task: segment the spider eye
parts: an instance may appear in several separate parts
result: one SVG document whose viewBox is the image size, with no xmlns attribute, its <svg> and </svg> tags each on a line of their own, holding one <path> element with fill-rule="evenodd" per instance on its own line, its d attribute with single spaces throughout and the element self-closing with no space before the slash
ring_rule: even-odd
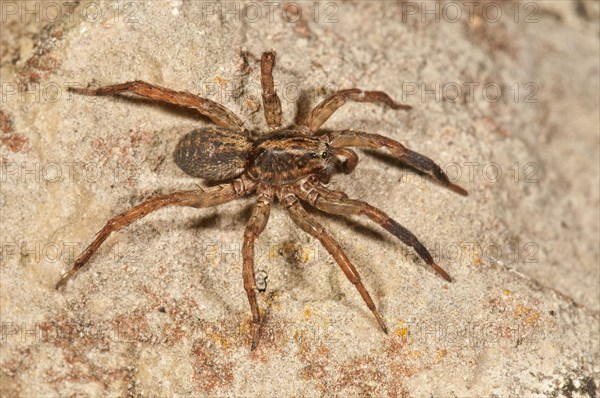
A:
<svg viewBox="0 0 600 398">
<path fill-rule="evenodd" d="M 328 152 L 326 151 L 324 151 L 321 155 L 323 159 L 324 159 L 328 157 Z"/>
<path fill-rule="evenodd" d="M 319 154 L 317 153 L 311 153 L 310 156 L 311 159 L 317 159 L 319 156 Z"/>
</svg>

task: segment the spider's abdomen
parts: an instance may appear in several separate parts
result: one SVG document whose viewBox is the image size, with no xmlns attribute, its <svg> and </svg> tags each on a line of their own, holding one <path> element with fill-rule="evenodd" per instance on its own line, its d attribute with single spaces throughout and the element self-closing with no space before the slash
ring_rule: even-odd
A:
<svg viewBox="0 0 600 398">
<path fill-rule="evenodd" d="M 217 127 L 207 127 L 192 131 L 184 136 L 178 143 L 173 155 L 175 163 L 188 175 L 215 181 L 229 179 L 239 176 L 244 170 L 247 164 L 249 151 L 252 145 L 243 132 Z"/>
</svg>

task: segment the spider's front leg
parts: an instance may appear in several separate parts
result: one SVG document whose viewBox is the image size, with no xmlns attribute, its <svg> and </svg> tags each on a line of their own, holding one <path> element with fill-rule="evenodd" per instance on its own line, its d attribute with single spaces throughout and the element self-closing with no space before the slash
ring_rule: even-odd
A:
<svg viewBox="0 0 600 398">
<path fill-rule="evenodd" d="M 79 269 L 85 265 L 90 258 L 99 248 L 106 239 L 113 233 L 155 211 L 167 206 L 187 206 L 199 208 L 212 207 L 233 200 L 250 192 L 255 188 L 255 183 L 244 178 L 240 178 L 230 183 L 220 185 L 202 190 L 180 191 L 165 195 L 156 196 L 113 218 L 96 234 L 95 238 L 76 260 L 73 266 L 60 280 L 56 285 L 56 289 L 63 287 L 67 282 Z"/>
<path fill-rule="evenodd" d="M 341 171 L 346 174 L 350 174 L 354 170 L 357 165 L 359 160 L 357 154 L 352 150 L 348 148 L 338 148 L 333 150 L 333 154 L 337 156 L 337 157 L 341 156 L 345 158 L 345 160 L 340 162 L 341 167 Z"/>
<path fill-rule="evenodd" d="M 382 211 L 363 201 L 349 199 L 342 192 L 329 190 L 317 183 L 306 182 L 301 186 L 295 186 L 294 191 L 301 199 L 306 201 L 313 206 L 327 213 L 343 215 L 356 214 L 364 215 L 384 228 L 405 244 L 412 247 L 422 259 L 438 273 L 443 278 L 449 282 L 453 281 L 448 273 L 438 265 L 434 261 L 431 255 L 424 245 L 407 229 L 401 225 Z"/>
<path fill-rule="evenodd" d="M 357 270 L 347 257 L 338 242 L 333 239 L 321 225 L 321 224 L 306 212 L 293 193 L 289 192 L 283 194 L 281 199 L 284 204 L 292 220 L 304 231 L 320 241 L 323 246 L 336 261 L 350 282 L 353 283 L 368 307 L 372 312 L 383 331 L 387 334 L 387 328 L 372 299 L 362 282 Z"/>
<path fill-rule="evenodd" d="M 274 86 L 272 71 L 275 61 L 275 54 L 272 52 L 266 52 L 262 54 L 261 63 L 261 77 L 262 95 L 265 118 L 270 129 L 274 129 L 281 126 L 282 118 L 282 111 L 280 99 L 275 91 Z"/>
<path fill-rule="evenodd" d="M 380 91 L 366 91 L 356 88 L 341 90 L 330 95 L 317 105 L 309 114 L 303 125 L 309 128 L 313 132 L 319 129 L 330 117 L 334 112 L 348 101 L 375 103 L 382 103 L 396 110 L 401 109 L 408 110 L 413 108 L 411 106 L 395 102 L 391 97 L 384 92 Z"/>
<path fill-rule="evenodd" d="M 124 92 L 131 92 L 144 97 L 184 107 L 195 109 L 200 113 L 210 119 L 219 126 L 232 129 L 239 131 L 243 131 L 243 123 L 241 119 L 226 107 L 211 100 L 194 95 L 188 92 L 177 91 L 142 81 L 137 80 L 129 82 L 102 87 L 95 89 L 69 88 L 70 91 L 81 94 L 88 95 L 112 95 Z"/>
<path fill-rule="evenodd" d="M 255 241 L 264 229 L 268 221 L 269 217 L 273 194 L 272 190 L 266 190 L 260 193 L 256 204 L 253 209 L 252 214 L 244 232 L 243 249 L 242 253 L 243 257 L 243 273 L 244 287 L 246 291 L 251 309 L 253 320 L 253 326 L 251 350 L 255 349 L 258 343 L 261 322 L 259 309 L 256 296 L 256 283 L 254 267 L 254 245 Z"/>
<path fill-rule="evenodd" d="M 378 149 L 385 148 L 389 150 L 392 155 L 408 165 L 427 174 L 446 187 L 460 195 L 467 196 L 468 192 L 459 186 L 452 183 L 440 167 L 433 161 L 425 156 L 411 150 L 407 148 L 400 143 L 389 138 L 376 134 L 369 133 L 361 131 L 347 130 L 335 131 L 328 135 L 328 138 L 331 148 L 357 147 Z"/>
</svg>

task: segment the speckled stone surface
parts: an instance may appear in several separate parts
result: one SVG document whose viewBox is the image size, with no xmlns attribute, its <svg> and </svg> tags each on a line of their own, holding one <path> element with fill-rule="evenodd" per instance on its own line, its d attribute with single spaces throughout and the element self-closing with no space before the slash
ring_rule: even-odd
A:
<svg viewBox="0 0 600 398">
<path fill-rule="evenodd" d="M 3 397 L 78 396 L 420 396 L 424 397 L 525 396 L 597 397 L 600 384 L 599 324 L 599 3 L 575 1 L 476 4 L 471 15 L 463 3 L 460 21 L 455 18 L 459 3 L 398 2 L 383 7 L 375 2 L 285 3 L 164 1 L 79 2 L 50 7 L 49 3 L 4 1 L 2 6 L 0 135 L 1 185 L 0 393 Z M 250 352 L 250 311 L 242 284 L 241 241 L 254 197 L 209 209 L 165 208 L 113 235 L 61 293 L 53 286 L 109 218 L 156 194 L 194 188 L 203 181 L 185 176 L 171 160 L 178 138 L 209 121 L 191 111 L 132 98 L 87 98 L 67 93 L 66 86 L 104 85 L 139 79 L 205 96 L 225 105 L 245 120 L 247 129 L 264 130 L 259 77 L 261 52 L 272 49 L 278 53 L 274 76 L 286 123 L 291 123 L 335 89 L 358 87 L 384 91 L 413 107 L 408 113 L 370 104 L 345 104 L 323 127 L 327 129 L 353 128 L 384 134 L 437 161 L 470 195 L 464 199 L 374 151 L 358 151 L 361 161 L 353 174 L 337 176 L 330 185 L 378 206 L 416 234 L 454 278 L 453 284 L 441 280 L 408 248 L 368 220 L 314 214 L 339 241 L 356 266 L 391 330 L 385 336 L 351 284 L 320 244 L 297 228 L 278 204 L 257 244 L 256 269 L 267 290 L 259 295 L 259 305 L 266 317 L 258 350 Z"/>
</svg>

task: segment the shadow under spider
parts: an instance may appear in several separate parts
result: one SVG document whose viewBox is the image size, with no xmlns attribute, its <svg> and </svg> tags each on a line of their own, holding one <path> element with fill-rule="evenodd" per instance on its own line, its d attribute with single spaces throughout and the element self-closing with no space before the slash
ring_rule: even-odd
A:
<svg viewBox="0 0 600 398">
<path fill-rule="evenodd" d="M 309 90 L 300 90 L 299 96 L 296 101 L 297 106 L 297 110 L 293 120 L 296 125 L 301 125 L 308 115 L 311 110 L 313 106 L 311 103 L 310 97 Z"/>
<path fill-rule="evenodd" d="M 232 224 L 243 226 L 245 220 L 249 219 L 251 215 L 253 207 L 253 203 L 249 203 L 236 212 L 230 213 L 225 215 L 219 212 L 208 215 L 201 215 L 193 219 L 189 225 L 189 229 L 202 229 L 219 227 L 219 225 L 222 220 L 229 219 L 234 223 Z"/>
<path fill-rule="evenodd" d="M 331 223 L 337 223 L 344 224 L 345 230 L 350 230 L 358 233 L 368 238 L 372 238 L 380 241 L 384 241 L 388 240 L 388 237 L 380 232 L 375 226 L 368 223 L 364 223 L 351 217 L 336 217 L 333 215 L 328 214 L 306 205 L 305 210 L 310 214 L 319 216 Z M 389 239 L 390 242 L 393 242 L 393 239 Z"/>
<path fill-rule="evenodd" d="M 396 242 L 391 238 L 382 232 L 375 226 L 350 217 L 335 217 L 311 207 L 307 207 L 306 211 L 313 215 L 318 215 L 336 224 L 344 224 L 345 230 L 347 230 L 358 233 L 370 239 L 374 239 L 381 242 L 389 241 L 392 245 Z M 399 254 L 396 258 L 404 259 L 413 263 L 418 263 L 418 257 L 406 247 L 395 247 L 391 250 L 401 250 Z M 421 264 L 417 265 L 428 272 L 436 273 L 425 266 Z M 391 260 L 390 265 L 398 265 Z M 413 170 L 406 167 L 404 167 L 408 170 Z"/>
</svg>

